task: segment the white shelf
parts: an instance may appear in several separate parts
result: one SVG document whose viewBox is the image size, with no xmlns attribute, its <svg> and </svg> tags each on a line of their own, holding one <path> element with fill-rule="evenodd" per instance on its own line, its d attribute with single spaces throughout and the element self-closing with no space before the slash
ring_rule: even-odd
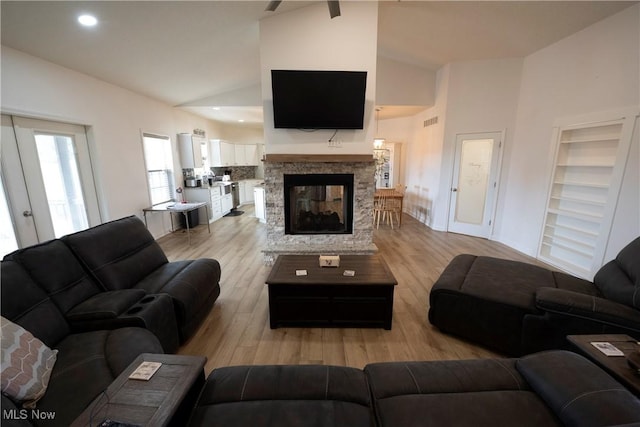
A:
<svg viewBox="0 0 640 427">
<path fill-rule="evenodd" d="M 589 182 L 567 181 L 554 181 L 554 183 L 552 184 L 559 185 L 567 186 L 586 187 L 600 189 L 608 189 L 609 185 L 605 184 L 593 183 Z"/>
<path fill-rule="evenodd" d="M 603 262 L 604 251 L 614 212 L 615 203 L 610 202 L 616 200 L 623 174 L 634 121 L 619 115 L 613 118 L 604 113 L 601 118 L 588 122 L 575 117 L 574 125 L 567 121 L 557 127 L 553 174 L 549 190 L 545 218 L 541 233 L 538 258 L 572 274 L 589 279 Z"/>
<path fill-rule="evenodd" d="M 580 219 L 584 221 L 588 221 L 598 223 L 602 220 L 603 216 L 587 212 L 576 211 L 568 210 L 563 210 L 559 209 L 549 208 L 548 211 L 549 213 L 576 218 Z"/>
</svg>

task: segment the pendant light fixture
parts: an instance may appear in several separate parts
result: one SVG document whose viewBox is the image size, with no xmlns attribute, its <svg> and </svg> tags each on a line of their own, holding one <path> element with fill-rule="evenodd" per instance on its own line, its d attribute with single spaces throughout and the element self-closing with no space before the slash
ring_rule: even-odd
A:
<svg viewBox="0 0 640 427">
<path fill-rule="evenodd" d="M 379 135 L 379 111 L 383 108 L 381 107 L 376 107 L 376 136 L 374 139 L 373 146 L 374 144 L 374 149 L 382 149 L 385 142 L 385 138 L 381 138 Z"/>
</svg>

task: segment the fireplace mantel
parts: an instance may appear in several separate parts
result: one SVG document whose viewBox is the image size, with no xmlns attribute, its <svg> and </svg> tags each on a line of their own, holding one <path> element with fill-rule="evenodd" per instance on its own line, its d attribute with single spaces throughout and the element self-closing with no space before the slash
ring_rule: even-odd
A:
<svg viewBox="0 0 640 427">
<path fill-rule="evenodd" d="M 265 154 L 263 161 L 266 163 L 373 163 L 374 159 L 372 154 L 345 154 L 341 155 L 329 154 Z"/>
</svg>

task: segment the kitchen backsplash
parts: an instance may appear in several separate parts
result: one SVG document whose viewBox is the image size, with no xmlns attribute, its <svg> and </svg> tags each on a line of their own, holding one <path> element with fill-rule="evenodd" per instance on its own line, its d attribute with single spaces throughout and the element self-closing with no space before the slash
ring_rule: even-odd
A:
<svg viewBox="0 0 640 427">
<path fill-rule="evenodd" d="M 247 179 L 252 179 L 256 178 L 257 166 L 235 166 L 233 167 L 212 167 L 211 170 L 216 176 L 223 175 L 226 170 L 231 170 L 231 180 L 236 181 Z"/>
</svg>

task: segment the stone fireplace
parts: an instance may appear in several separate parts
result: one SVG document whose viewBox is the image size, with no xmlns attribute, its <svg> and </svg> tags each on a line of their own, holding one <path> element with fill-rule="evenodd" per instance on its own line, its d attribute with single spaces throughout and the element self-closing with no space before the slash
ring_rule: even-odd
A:
<svg viewBox="0 0 640 427">
<path fill-rule="evenodd" d="M 372 221 L 375 167 L 372 156 L 362 155 L 329 156 L 317 155 L 267 155 L 265 159 L 264 172 L 267 232 L 267 245 L 263 251 L 266 265 L 272 264 L 278 254 L 369 254 L 377 252 L 377 248 L 373 242 L 373 225 Z"/>
<path fill-rule="evenodd" d="M 284 196 L 285 234 L 351 234 L 353 229 L 353 174 L 284 174 Z"/>
</svg>

